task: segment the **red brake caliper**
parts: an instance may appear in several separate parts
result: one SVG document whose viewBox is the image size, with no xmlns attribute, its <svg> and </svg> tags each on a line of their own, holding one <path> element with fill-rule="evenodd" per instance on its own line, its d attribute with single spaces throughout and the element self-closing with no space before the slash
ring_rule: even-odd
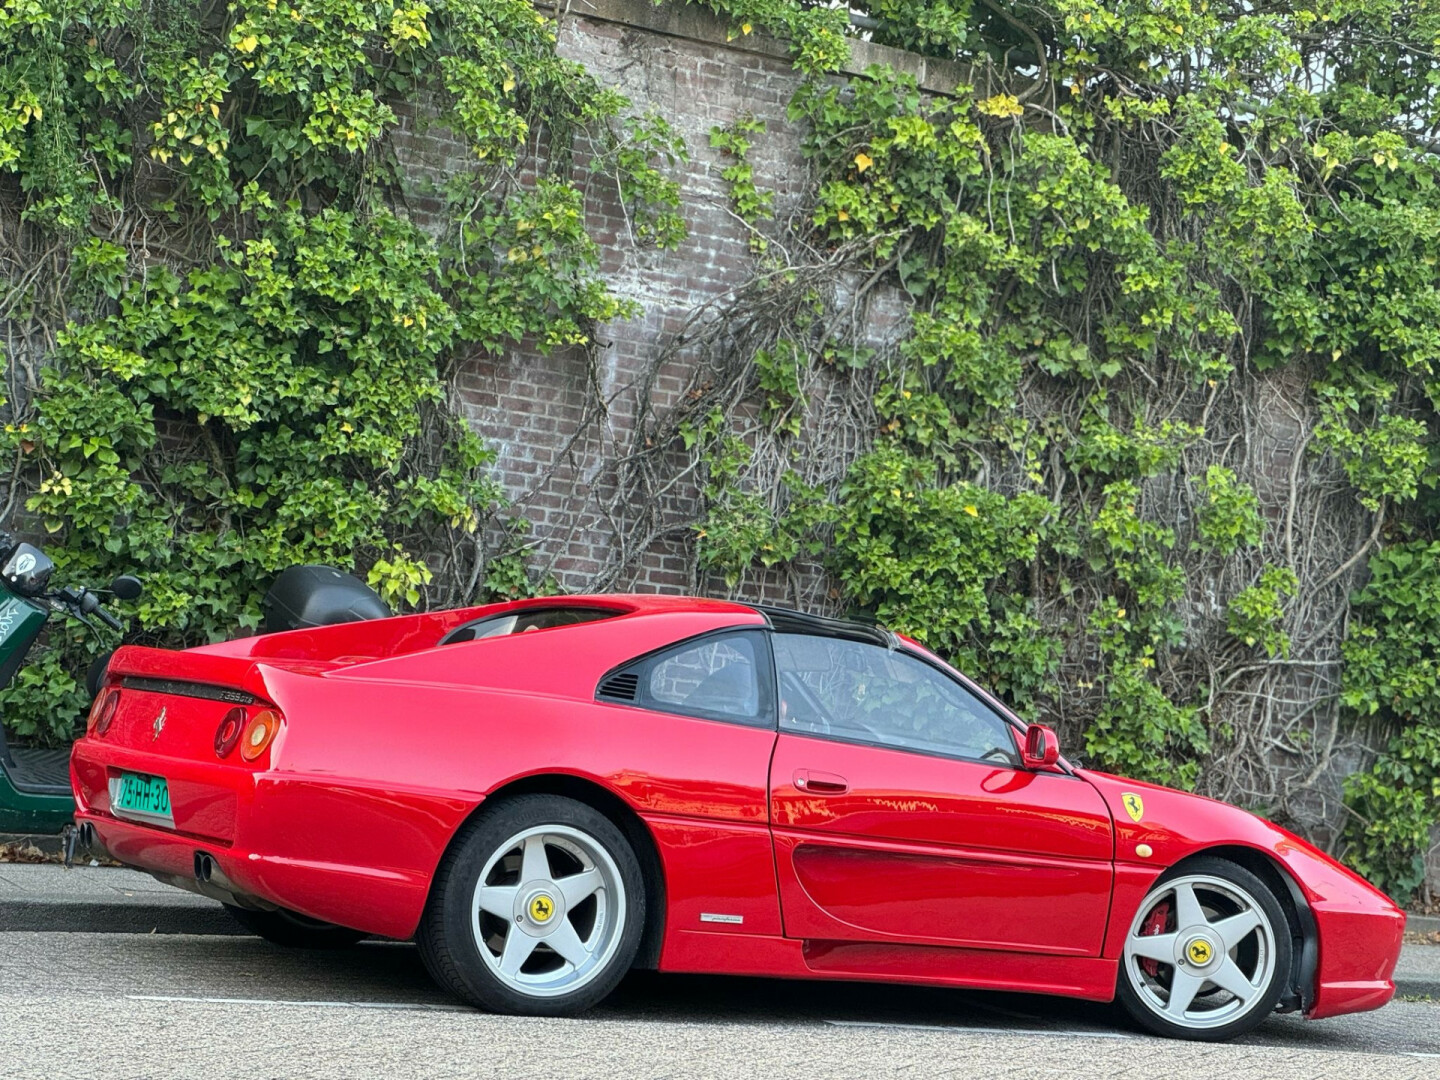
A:
<svg viewBox="0 0 1440 1080">
<path fill-rule="evenodd" d="M 1156 906 L 1142 925 L 1139 936 L 1155 936 L 1166 932 L 1170 917 L 1171 910 L 1169 901 L 1165 901 Z M 1149 958 L 1141 958 L 1140 963 L 1143 970 L 1152 978 L 1158 977 L 1160 962 Z"/>
</svg>

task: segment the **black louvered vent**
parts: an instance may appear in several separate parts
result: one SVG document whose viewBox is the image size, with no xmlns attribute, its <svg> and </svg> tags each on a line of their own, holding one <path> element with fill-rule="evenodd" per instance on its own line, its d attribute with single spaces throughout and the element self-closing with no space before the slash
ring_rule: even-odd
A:
<svg viewBox="0 0 1440 1080">
<path fill-rule="evenodd" d="M 602 682 L 598 692 L 599 697 L 615 700 L 634 701 L 637 695 L 639 683 L 638 673 L 630 672 L 615 674 Z"/>
</svg>

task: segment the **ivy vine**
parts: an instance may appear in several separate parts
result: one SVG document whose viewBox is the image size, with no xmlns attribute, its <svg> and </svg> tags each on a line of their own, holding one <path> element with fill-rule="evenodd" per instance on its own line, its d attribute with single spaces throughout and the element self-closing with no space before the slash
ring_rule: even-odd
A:
<svg viewBox="0 0 1440 1080">
<path fill-rule="evenodd" d="M 0 441 L 15 463 L 6 516 L 19 507 L 68 578 L 95 582 L 132 567 L 144 573 L 148 591 L 131 613 L 141 640 L 174 646 L 202 643 L 256 627 L 263 588 L 283 566 L 316 560 L 358 570 L 392 605 L 447 604 L 544 588 L 525 572 L 518 535 L 486 449 L 460 418 L 449 382 L 456 356 L 526 341 L 541 349 L 590 346 L 593 324 L 634 313 L 598 277 L 599 249 L 584 229 L 581 186 L 561 139 L 585 155 L 589 174 L 614 186 L 639 245 L 673 246 L 684 237 L 677 184 L 667 171 L 685 149 L 661 117 L 641 113 L 556 51 L 555 21 L 524 0 L 238 0 L 230 4 L 153 0 L 18 0 L 0 6 L 0 313 L 8 332 L 9 418 Z M 64 738 L 83 704 L 75 678 L 92 644 L 69 628 L 53 628 L 50 648 L 2 698 L 8 726 L 21 735 Z M 417 132 L 450 155 L 439 169 L 405 156 Z"/>
<path fill-rule="evenodd" d="M 1021 712 L 1049 717 L 1100 766 L 1229 798 L 1319 837 L 1399 896 L 1417 889 L 1436 818 L 1437 723 L 1419 577 L 1388 561 L 1433 544 L 1437 520 L 1440 189 L 1431 101 L 1440 6 L 1314 2 L 1272 11 L 1236 3 L 1049 1 L 1028 6 L 883 0 L 862 5 L 869 39 L 968 64 L 971 79 L 951 96 L 923 93 L 912 77 L 881 66 L 841 82 L 829 16 L 801 2 L 726 0 L 709 7 L 789 39 L 802 81 L 790 105 L 816 179 L 810 206 L 799 222 L 769 223 L 728 365 L 712 359 L 696 414 L 729 396 L 775 403 L 773 378 L 761 389 L 777 343 L 806 354 L 803 376 L 787 383 L 785 425 L 725 406 L 693 449 L 709 506 L 696 556 L 735 589 L 769 588 L 779 572 L 795 595 L 873 613 L 999 686 Z M 907 330 L 887 341 L 866 327 L 866 310 L 883 293 L 907 307 Z M 1340 788 L 1337 753 L 1373 754 L 1377 731 L 1390 748 Z"/>
<path fill-rule="evenodd" d="M 740 36 L 766 32 L 789 42 L 799 85 L 789 105 L 814 181 L 802 205 L 780 205 L 748 158 L 761 121 L 743 116 L 710 132 L 733 209 L 753 236 L 754 278 L 697 311 L 654 360 L 691 373 L 677 406 L 660 407 L 643 379 L 634 430 L 597 485 L 616 550 L 590 584 L 607 588 L 656 546 L 688 536 L 698 586 L 870 612 L 956 659 L 1100 766 L 1224 796 L 1312 834 L 1400 896 L 1418 890 L 1440 796 L 1432 605 L 1440 501 L 1440 175 L 1436 164 L 1439 7 L 1430 0 L 1306 0 L 1273 10 L 1231 0 L 1044 0 L 1021 8 L 982 0 L 871 0 L 846 11 L 801 0 L 698 0 Z M 358 568 L 395 603 L 447 603 L 535 588 L 485 450 L 458 420 L 449 377 L 464 350 L 592 348 L 595 325 L 635 314 L 601 279 L 579 185 L 586 176 L 614 186 L 636 244 L 673 247 L 686 235 L 671 167 L 688 153 L 675 131 L 557 55 L 554 19 L 522 0 L 236 0 L 12 0 L 0 8 L 0 314 L 7 330 L 13 510 L 48 532 L 65 572 L 92 579 L 141 563 L 152 587 L 136 614 L 148 641 L 192 644 L 254 624 L 262 581 L 282 564 L 319 558 Z M 22 730 L 59 732 L 80 643 L 62 636 L 4 703 Z M 937 95 L 887 66 L 839 79 L 855 35 L 956 63 L 964 85 Z M 414 184 L 416 136 L 443 158 L 427 191 Z M 704 506 L 698 518 L 671 509 L 692 488 Z M 1362 762 L 1341 788 L 1339 760 Z"/>
</svg>

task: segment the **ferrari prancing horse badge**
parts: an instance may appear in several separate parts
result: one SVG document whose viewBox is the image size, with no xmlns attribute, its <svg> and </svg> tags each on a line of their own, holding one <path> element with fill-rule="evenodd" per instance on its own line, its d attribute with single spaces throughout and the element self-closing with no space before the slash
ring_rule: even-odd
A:
<svg viewBox="0 0 1440 1080">
<path fill-rule="evenodd" d="M 1135 793 L 1122 793 L 1121 799 L 1125 809 L 1132 820 L 1138 823 L 1142 819 L 1144 812 L 1144 806 L 1142 797 Z"/>
</svg>

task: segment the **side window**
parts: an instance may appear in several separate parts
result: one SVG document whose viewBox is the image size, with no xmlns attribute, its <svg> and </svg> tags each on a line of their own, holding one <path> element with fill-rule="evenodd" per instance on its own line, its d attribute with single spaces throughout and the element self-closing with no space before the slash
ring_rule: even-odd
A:
<svg viewBox="0 0 1440 1080">
<path fill-rule="evenodd" d="M 604 678 L 596 694 L 601 700 L 622 701 L 655 710 L 759 726 L 772 726 L 774 715 L 766 645 L 763 633 L 749 631 L 708 637 L 681 645 L 635 663 Z"/>
<path fill-rule="evenodd" d="M 958 683 L 916 657 L 879 646 L 841 639 L 792 634 L 776 634 L 773 638 L 779 697 L 781 729 L 949 756 L 991 761 L 1018 767 L 1019 762 L 1013 726 Z"/>
</svg>

